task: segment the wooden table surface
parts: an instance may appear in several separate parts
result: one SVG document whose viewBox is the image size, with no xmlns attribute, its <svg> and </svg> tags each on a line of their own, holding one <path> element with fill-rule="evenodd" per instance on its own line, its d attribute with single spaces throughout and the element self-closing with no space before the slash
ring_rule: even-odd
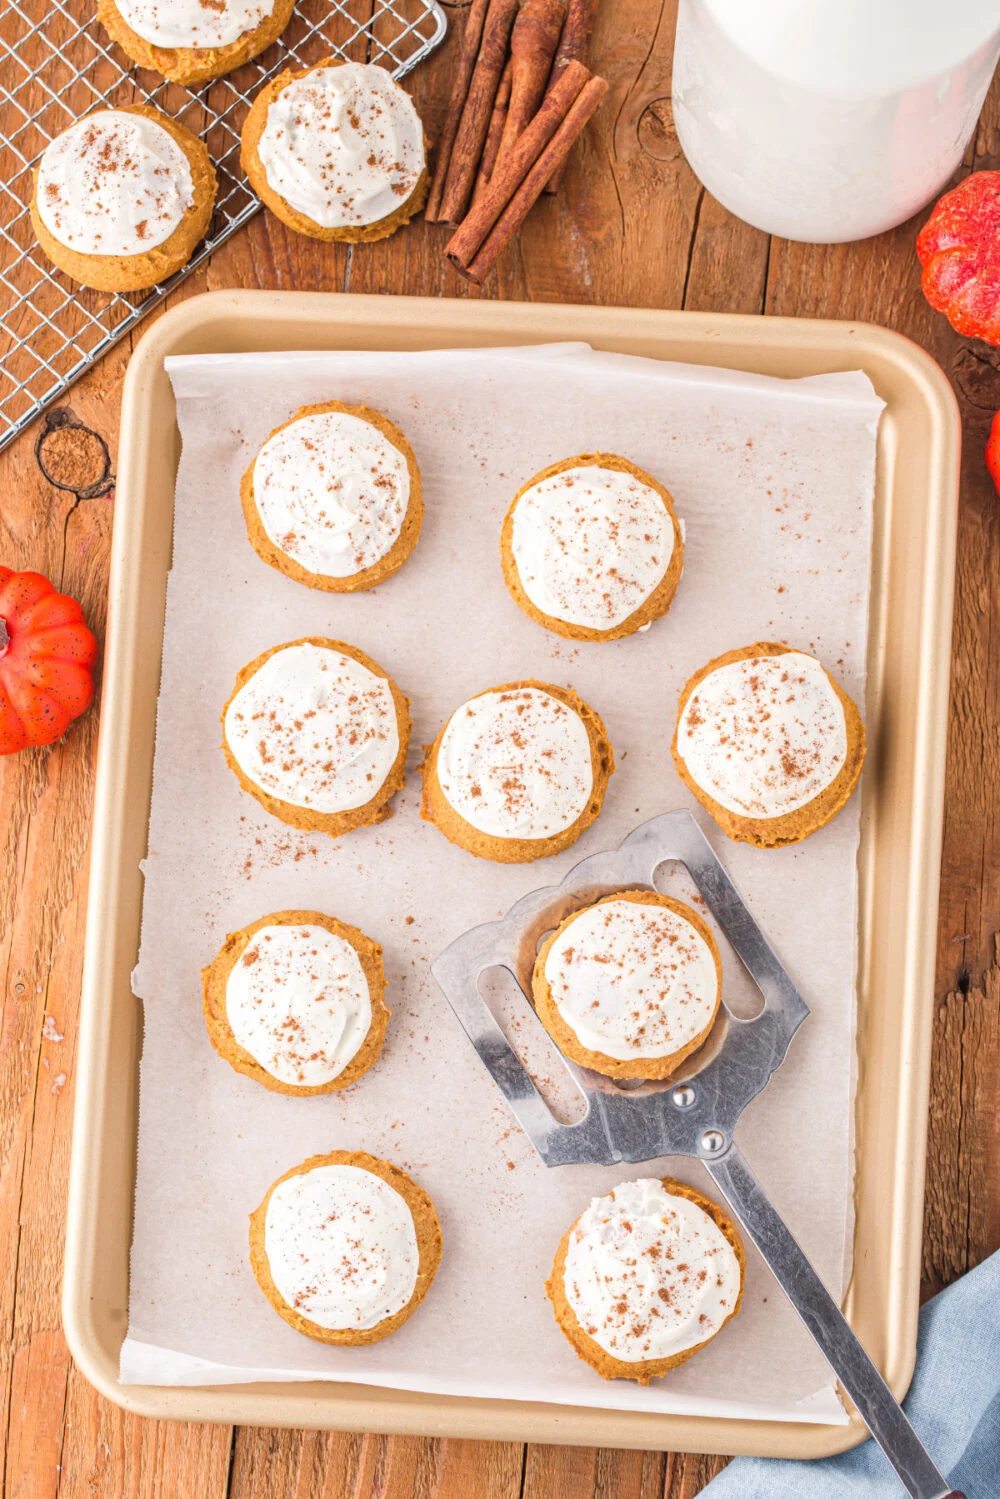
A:
<svg viewBox="0 0 1000 1499">
<path fill-rule="evenodd" d="M 919 220 L 864 243 L 822 248 L 772 239 L 732 218 L 702 189 L 684 160 L 674 131 L 669 97 L 674 8 L 669 0 L 605 0 L 593 63 L 611 82 L 611 95 L 574 156 L 559 198 L 543 200 L 481 294 L 488 297 L 870 320 L 901 331 L 925 347 L 949 373 L 961 404 L 965 436 L 938 955 L 924 1263 L 927 1293 L 959 1276 L 1000 1244 L 1000 972 L 995 951 L 1000 905 L 1000 505 L 981 458 L 989 423 L 1000 402 L 1000 351 L 959 337 L 922 300 L 914 246 Z M 60 1328 L 59 1295 L 98 712 L 93 710 L 53 749 L 24 752 L 0 762 L 3 874 L 0 878 L 0 933 L 5 974 L 0 1042 L 0 1462 L 6 1499 L 492 1499 L 690 1499 L 726 1461 L 685 1455 L 178 1425 L 134 1419 L 97 1395 L 73 1367 Z M 376 246 L 327 247 L 296 237 L 264 213 L 182 286 L 174 300 L 208 289 L 240 286 L 453 296 L 474 294 L 441 261 L 446 226 L 415 225 Z M 113 496 L 79 500 L 44 481 L 30 434 L 0 457 L 0 560 L 16 568 L 39 569 L 81 600 L 96 631 L 103 629 Z M 65 405 L 115 447 L 126 341 L 71 391 Z M 433 136 L 449 79 L 455 37 L 411 79 Z M 966 159 L 966 168 L 1000 167 L 1000 87 L 994 86 Z"/>
</svg>

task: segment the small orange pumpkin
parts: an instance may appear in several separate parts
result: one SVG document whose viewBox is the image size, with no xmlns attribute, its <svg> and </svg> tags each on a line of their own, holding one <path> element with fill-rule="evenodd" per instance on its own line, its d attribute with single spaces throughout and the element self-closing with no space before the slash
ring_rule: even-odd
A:
<svg viewBox="0 0 1000 1499">
<path fill-rule="evenodd" d="M 997 346 L 1000 340 L 1000 170 L 975 171 L 939 199 L 917 238 L 917 254 L 923 268 L 921 282 L 924 295 L 931 306 L 944 313 L 955 330 L 965 336 L 978 338 Z"/>
<path fill-rule="evenodd" d="M 0 565 L 0 754 L 6 755 L 31 745 L 48 745 L 61 737 L 71 722 L 89 708 L 94 696 L 93 666 L 97 658 L 98 644 L 85 622 L 79 602 L 58 592 L 47 578 L 36 572 L 16 572 Z"/>
<path fill-rule="evenodd" d="M 1000 493 L 1000 411 L 998 411 L 993 418 L 985 452 L 986 464 L 999 495 Z"/>
</svg>

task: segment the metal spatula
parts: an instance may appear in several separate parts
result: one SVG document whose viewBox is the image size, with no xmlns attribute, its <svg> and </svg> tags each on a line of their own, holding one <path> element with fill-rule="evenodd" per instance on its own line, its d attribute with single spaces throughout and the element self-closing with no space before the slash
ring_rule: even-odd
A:
<svg viewBox="0 0 1000 1499">
<path fill-rule="evenodd" d="M 666 1155 L 690 1155 L 703 1161 L 749 1238 L 753 1241 L 913 1499 L 963 1499 L 945 1482 L 890 1390 L 734 1144 L 733 1131 L 743 1111 L 781 1063 L 808 1008 L 690 813 L 676 810 L 641 824 L 615 851 L 594 855 L 575 866 L 558 886 L 536 890 L 518 901 L 502 920 L 473 928 L 449 946 L 432 966 L 433 973 L 479 1055 L 546 1166 L 646 1161 Z M 532 967 L 541 939 L 574 910 L 618 889 L 651 885 L 658 865 L 674 861 L 684 865 L 728 940 L 763 996 L 763 1008 L 753 1020 L 740 1019 L 723 1005 L 707 1046 L 687 1063 L 688 1076 L 640 1094 L 624 1091 L 567 1061 L 566 1066 L 587 1099 L 587 1113 L 577 1124 L 560 1124 L 541 1097 L 479 991 L 479 977 L 490 968 L 506 968 L 527 997 Z"/>
</svg>

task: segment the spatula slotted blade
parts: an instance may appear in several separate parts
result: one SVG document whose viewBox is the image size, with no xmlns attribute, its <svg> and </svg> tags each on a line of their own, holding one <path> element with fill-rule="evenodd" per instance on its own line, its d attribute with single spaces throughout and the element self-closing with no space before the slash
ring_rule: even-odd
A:
<svg viewBox="0 0 1000 1499">
<path fill-rule="evenodd" d="M 595 854 L 573 867 L 560 884 L 526 894 L 501 920 L 473 928 L 450 945 L 432 965 L 432 971 L 481 1059 L 540 1156 L 547 1165 L 644 1161 L 668 1154 L 715 1155 L 727 1145 L 740 1114 L 782 1062 L 795 1031 L 810 1011 L 770 946 L 691 813 L 683 810 L 661 815 L 639 826 L 613 851 Z M 490 968 L 504 968 L 512 975 L 530 1009 L 527 987 L 538 942 L 573 910 L 616 890 L 651 886 L 660 865 L 677 862 L 686 868 L 719 925 L 764 998 L 763 1010 L 753 1020 L 741 1020 L 726 1009 L 722 1022 L 728 1028 L 718 1053 L 681 1090 L 672 1085 L 641 1095 L 607 1086 L 589 1086 L 582 1068 L 571 1071 L 587 1102 L 587 1113 L 578 1124 L 560 1124 L 551 1113 L 480 992 L 479 979 Z M 701 1140 L 709 1133 L 718 1148 L 707 1153 Z"/>
</svg>

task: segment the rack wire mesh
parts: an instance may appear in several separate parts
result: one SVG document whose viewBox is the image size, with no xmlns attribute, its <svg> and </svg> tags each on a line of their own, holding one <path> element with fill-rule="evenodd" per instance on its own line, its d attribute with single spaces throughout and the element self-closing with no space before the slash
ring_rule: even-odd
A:
<svg viewBox="0 0 1000 1499">
<path fill-rule="evenodd" d="M 443 40 L 448 24 L 438 0 L 299 0 L 283 38 L 254 61 L 194 92 L 131 64 L 97 22 L 95 0 L 0 0 L 0 449 L 5 447 L 195 268 L 263 207 L 242 176 L 239 164 L 240 131 L 251 100 L 262 84 L 285 67 L 309 67 L 326 55 L 384 65 L 397 79 L 411 70 Z M 85 290 L 48 263 L 35 240 L 28 211 L 33 169 L 49 141 L 80 117 L 101 105 L 117 106 L 146 101 L 205 139 L 218 174 L 218 196 L 208 233 L 185 268 L 148 292 L 113 294 Z"/>
</svg>

